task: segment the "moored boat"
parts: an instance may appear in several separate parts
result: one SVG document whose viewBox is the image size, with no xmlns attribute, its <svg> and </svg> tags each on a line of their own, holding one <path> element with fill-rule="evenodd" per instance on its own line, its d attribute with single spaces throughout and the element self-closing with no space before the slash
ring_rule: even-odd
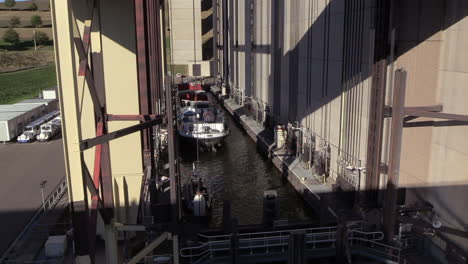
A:
<svg viewBox="0 0 468 264">
<path fill-rule="evenodd" d="M 224 112 L 219 108 L 211 94 L 201 90 L 185 90 L 178 93 L 179 104 L 178 113 L 179 126 L 178 131 L 181 138 L 188 142 L 195 143 L 208 150 L 213 150 L 217 147 L 222 146 L 223 140 L 229 133 L 229 130 L 225 122 Z"/>
</svg>

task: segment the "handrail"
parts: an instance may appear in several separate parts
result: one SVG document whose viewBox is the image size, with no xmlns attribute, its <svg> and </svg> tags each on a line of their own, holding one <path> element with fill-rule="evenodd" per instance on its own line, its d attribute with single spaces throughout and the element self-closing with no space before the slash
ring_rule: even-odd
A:
<svg viewBox="0 0 468 264">
<path fill-rule="evenodd" d="M 21 231 L 15 239 L 10 245 L 0 258 L 0 263 L 4 263 L 6 258 L 10 255 L 12 250 L 16 247 L 17 243 L 21 240 L 34 223 L 44 211 L 44 205 L 41 204 L 38 208 L 35 213 L 30 220 Z M 43 202 L 48 205 L 47 210 L 48 210 L 56 206 L 56 205 L 68 189 L 66 178 L 65 175 Z M 28 263 L 34 263 L 33 261 Z"/>
<path fill-rule="evenodd" d="M 337 229 L 337 226 L 329 226 L 327 227 L 321 227 L 309 228 L 297 229 L 283 230 L 273 231 L 267 232 L 269 231 L 261 232 L 241 233 L 238 234 L 238 237 L 242 236 L 251 235 L 259 235 L 266 234 L 271 235 L 269 234 L 284 233 L 288 233 L 298 231 L 306 231 L 325 230 Z M 228 238 L 232 235 L 216 235 L 210 236 L 208 235 L 198 234 L 199 237 L 208 238 L 206 239 L 214 238 L 218 238 L 223 237 Z"/>
<path fill-rule="evenodd" d="M 259 232 L 238 234 L 239 242 L 239 249 L 250 249 L 252 255 L 252 249 L 265 248 L 267 253 L 270 248 L 284 247 L 288 245 L 291 231 L 306 231 L 305 238 L 305 244 L 312 245 L 315 249 L 317 244 L 331 243 L 330 246 L 333 247 L 336 240 L 336 226 L 330 227 L 311 228 L 292 230 L 287 230 L 267 232 Z M 375 232 L 368 232 L 357 229 L 353 229 L 348 231 L 348 238 L 353 248 L 353 245 L 360 247 L 369 248 L 386 255 L 390 259 L 395 259 L 398 263 L 402 249 L 378 242 L 384 239 L 384 235 L 381 231 Z M 214 252 L 227 251 L 231 250 L 230 241 L 231 235 L 218 235 L 210 236 L 199 234 L 199 236 L 207 239 L 208 241 L 197 246 L 180 249 L 180 257 L 197 257 L 210 255 Z M 198 249 L 203 251 L 197 253 Z M 224 245 L 224 247 L 219 246 Z"/>
</svg>

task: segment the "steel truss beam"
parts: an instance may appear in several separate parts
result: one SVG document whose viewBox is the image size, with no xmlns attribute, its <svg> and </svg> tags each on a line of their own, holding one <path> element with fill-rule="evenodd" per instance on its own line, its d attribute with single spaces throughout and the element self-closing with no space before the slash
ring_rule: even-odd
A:
<svg viewBox="0 0 468 264">
<path fill-rule="evenodd" d="M 158 237 L 147 246 L 135 255 L 132 259 L 127 262 L 127 264 L 136 264 L 140 262 L 140 260 L 141 260 L 151 252 L 163 242 L 167 239 L 169 238 L 169 233 L 165 232 Z"/>
<path fill-rule="evenodd" d="M 80 144 L 80 150 L 83 151 L 93 147 L 110 141 L 130 134 L 149 128 L 162 123 L 162 117 L 156 119 L 148 121 L 132 126 L 115 131 L 99 136 L 92 138 L 83 140 Z"/>
<path fill-rule="evenodd" d="M 393 98 L 393 106 L 389 115 L 392 117 L 388 172 L 383 218 L 385 235 L 388 242 L 392 241 L 395 233 L 395 227 L 397 220 L 397 200 L 399 184 L 401 149 L 403 130 L 404 127 L 450 126 L 457 126 L 468 125 L 468 115 L 464 115 L 440 112 L 444 109 L 442 105 L 409 107 L 404 107 L 406 87 L 406 71 L 402 70 L 397 70 L 395 74 L 395 84 Z M 414 122 L 408 122 L 418 118 L 423 118 L 446 119 L 446 121 L 434 121 L 434 120 Z M 466 234 L 444 228 L 445 231 L 439 231 L 466 237 Z"/>
<path fill-rule="evenodd" d="M 107 114 L 106 116 L 106 120 L 109 121 L 148 121 L 160 118 L 160 116 L 156 115 L 117 115 Z"/>
<path fill-rule="evenodd" d="M 103 218 L 106 225 L 110 224 L 113 217 L 114 210 L 112 178 L 110 159 L 109 141 L 143 130 L 142 140 L 145 154 L 152 152 L 152 134 L 150 128 L 162 122 L 162 117 L 153 113 L 154 93 L 146 75 L 146 53 L 144 40 L 146 32 L 144 26 L 145 19 L 142 7 L 146 0 L 134 0 L 137 4 L 136 17 L 137 31 L 139 88 L 140 106 L 140 115 L 112 115 L 106 113 L 106 106 L 105 91 L 103 85 L 97 83 L 95 77 L 103 73 L 99 66 L 93 67 L 90 52 L 91 48 L 91 34 L 94 28 L 99 28 L 98 10 L 97 12 L 98 0 L 93 0 L 90 4 L 90 11 L 84 21 L 84 26 L 81 36 L 79 24 L 76 17 L 72 17 L 73 31 L 73 41 L 79 57 L 79 66 L 77 76 L 78 84 L 80 88 L 87 86 L 93 105 L 96 122 L 96 137 L 82 140 L 79 145 L 82 152 L 95 146 L 93 176 L 82 159 L 83 180 L 86 184 L 88 190 L 91 194 L 91 205 L 89 209 L 85 206 L 87 220 L 75 221 L 74 228 L 77 233 L 88 233 L 87 238 L 88 242 L 83 240 L 85 236 L 76 236 L 79 241 L 78 245 L 84 245 L 80 252 L 89 250 L 90 256 L 94 260 L 97 218 L 98 211 Z M 139 121 L 142 123 L 111 132 L 107 131 L 107 121 Z M 145 164 L 151 161 L 151 155 L 146 155 Z M 83 226 L 84 221 L 88 227 Z M 158 72 L 153 74 L 161 74 Z"/>
<path fill-rule="evenodd" d="M 99 4 L 98 0 L 91 0 L 87 5 L 89 12 L 78 18 L 72 12 L 72 21 L 73 41 L 78 57 L 78 67 L 76 77 L 78 89 L 87 88 L 90 95 L 94 111 L 96 137 L 79 141 L 85 197 L 90 193 L 91 201 L 89 207 L 87 200 L 76 204 L 76 210 L 72 209 L 73 226 L 75 231 L 76 249 L 81 255 L 89 255 L 94 263 L 95 245 L 98 213 L 101 215 L 106 225 L 106 230 L 110 230 L 109 237 L 113 237 L 115 230 L 112 223 L 114 212 L 113 189 L 110 156 L 109 141 L 140 131 L 142 135 L 143 158 L 146 170 L 142 183 L 142 190 L 147 181 L 151 177 L 154 149 L 152 127 L 161 124 L 163 120 L 160 109 L 155 102 L 162 94 L 162 74 L 160 28 L 160 0 L 135 0 L 135 15 L 138 75 L 139 109 L 139 115 L 118 115 L 106 113 L 106 101 L 104 83 L 101 79 L 103 72 L 99 47 L 91 52 L 91 45 L 98 39 L 91 39 L 92 33 L 98 33 L 96 38 L 100 38 L 100 22 L 98 8 Z M 111 132 L 107 131 L 109 121 L 137 121 L 141 123 Z M 92 174 L 84 160 L 83 152 L 94 147 L 94 166 Z M 168 237 L 166 233 L 150 245 L 155 246 Z M 113 248 L 115 239 L 110 238 L 109 248 Z M 108 242 L 106 237 L 106 249 Z"/>
<path fill-rule="evenodd" d="M 439 233 L 443 233 L 452 235 L 468 239 L 468 232 L 453 228 L 444 226 L 438 228 L 434 228 L 432 224 L 425 221 L 421 219 L 405 216 L 398 216 L 398 221 L 402 223 L 408 223 L 418 227 L 422 227 L 423 228 L 432 230 Z"/>
</svg>

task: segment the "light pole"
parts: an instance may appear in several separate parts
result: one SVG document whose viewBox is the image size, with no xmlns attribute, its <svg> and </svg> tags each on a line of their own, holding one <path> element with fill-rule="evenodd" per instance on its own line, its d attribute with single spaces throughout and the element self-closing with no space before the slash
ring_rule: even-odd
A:
<svg viewBox="0 0 468 264">
<path fill-rule="evenodd" d="M 36 41 L 36 34 L 35 36 L 36 33 L 34 28 L 33 30 L 33 36 L 34 46 L 35 52 L 37 50 Z"/>
<path fill-rule="evenodd" d="M 44 180 L 40 182 L 41 191 L 42 201 L 44 213 L 46 211 L 45 200 L 44 193 L 44 189 L 47 182 L 48 181 Z"/>
</svg>

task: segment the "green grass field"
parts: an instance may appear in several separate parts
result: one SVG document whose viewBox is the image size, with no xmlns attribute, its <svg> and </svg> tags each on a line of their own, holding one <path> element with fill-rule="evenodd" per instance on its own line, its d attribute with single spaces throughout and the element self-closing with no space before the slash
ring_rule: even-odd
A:
<svg viewBox="0 0 468 264">
<path fill-rule="evenodd" d="M 0 74 L 0 104 L 8 104 L 15 103 L 19 101 L 37 97 L 42 90 L 56 85 L 56 72 L 55 65 L 49 65 L 47 67 L 22 71 L 11 73 L 6 73 Z"/>
</svg>

